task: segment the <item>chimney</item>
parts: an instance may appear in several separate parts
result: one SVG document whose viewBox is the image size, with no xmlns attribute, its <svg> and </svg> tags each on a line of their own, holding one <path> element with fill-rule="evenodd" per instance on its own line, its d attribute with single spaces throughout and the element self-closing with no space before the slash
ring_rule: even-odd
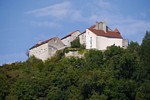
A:
<svg viewBox="0 0 150 100">
<path fill-rule="evenodd" d="M 106 23 L 107 22 L 103 21 L 103 29 L 105 33 L 106 31 Z"/>
<path fill-rule="evenodd" d="M 43 42 L 40 40 L 39 39 L 38 44 L 41 44 Z"/>
<path fill-rule="evenodd" d="M 96 25 L 95 29 L 98 30 L 99 30 L 99 24 L 100 23 L 96 22 Z"/>
</svg>

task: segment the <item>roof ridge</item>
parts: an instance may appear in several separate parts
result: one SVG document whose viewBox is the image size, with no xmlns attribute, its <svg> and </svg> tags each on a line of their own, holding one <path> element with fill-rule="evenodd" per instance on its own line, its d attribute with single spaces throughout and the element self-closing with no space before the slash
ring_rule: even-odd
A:
<svg viewBox="0 0 150 100">
<path fill-rule="evenodd" d="M 61 40 L 69 36 L 70 36 L 75 32 L 79 31 L 79 32 L 81 31 L 78 30 L 71 32 L 67 35 L 62 38 L 61 39 Z"/>
<path fill-rule="evenodd" d="M 57 36 L 54 37 L 47 40 L 43 41 L 39 44 L 38 43 L 33 46 L 28 50 L 30 50 L 43 44 L 47 43 L 52 40 L 56 38 L 60 38 Z"/>
<path fill-rule="evenodd" d="M 120 33 L 118 29 L 116 27 L 114 31 L 115 32 L 116 32 Z"/>
</svg>

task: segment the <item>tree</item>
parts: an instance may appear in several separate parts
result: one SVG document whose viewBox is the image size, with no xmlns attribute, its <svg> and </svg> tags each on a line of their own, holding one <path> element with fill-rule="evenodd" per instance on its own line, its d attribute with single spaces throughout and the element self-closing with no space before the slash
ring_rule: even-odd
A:
<svg viewBox="0 0 150 100">
<path fill-rule="evenodd" d="M 75 40 L 71 42 L 71 47 L 74 48 L 80 48 L 81 45 L 80 42 L 79 38 L 76 38 Z"/>
<path fill-rule="evenodd" d="M 92 97 L 91 95 L 90 100 L 107 100 L 107 96 L 103 94 L 101 95 L 100 95 L 96 92 L 95 91 L 92 93 Z"/>
<path fill-rule="evenodd" d="M 104 56 L 105 60 L 108 60 L 112 58 L 113 56 L 118 55 L 122 55 L 124 53 L 124 49 L 116 46 L 111 46 L 106 48 L 108 49 L 104 52 Z"/>
<path fill-rule="evenodd" d="M 125 79 L 121 79 L 119 80 L 114 78 L 111 80 L 112 81 L 108 83 L 104 91 L 104 93 L 107 97 L 108 95 L 108 100 L 134 100 L 135 98 L 136 84 L 136 82 L 132 80 Z"/>
<path fill-rule="evenodd" d="M 150 81 L 145 81 L 147 82 L 142 83 L 140 87 L 137 89 L 136 100 L 150 100 L 150 87 L 149 89 L 150 85 Z"/>
<path fill-rule="evenodd" d="M 55 87 L 51 87 L 48 93 L 47 98 L 49 100 L 60 100 L 61 96 L 61 92 L 62 93 L 60 89 L 61 88 Z"/>
<path fill-rule="evenodd" d="M 127 49 L 129 52 L 138 54 L 140 49 L 140 47 L 138 43 L 136 42 L 131 41 L 128 47 L 127 48 Z"/>
<path fill-rule="evenodd" d="M 14 83 L 16 84 L 11 85 L 10 90 L 10 94 L 6 97 L 11 99 L 11 97 L 18 99 L 22 99 L 25 100 L 34 99 L 35 98 L 34 95 L 34 90 L 29 82 L 28 82 L 24 80 L 20 80 L 16 82 Z"/>
<path fill-rule="evenodd" d="M 8 85 L 7 80 L 8 82 L 6 75 L 4 75 L 4 74 L 0 72 L 0 99 L 3 100 L 5 99 L 7 94 L 8 94 Z"/>
<path fill-rule="evenodd" d="M 145 79 L 149 79 L 150 81 L 150 32 L 147 31 L 145 37 L 144 37 L 141 45 L 140 56 L 143 63 L 143 67 L 142 65 L 144 72 L 145 70 L 145 77 L 144 75 Z"/>
<path fill-rule="evenodd" d="M 85 59 L 87 66 L 89 66 L 91 68 L 97 67 L 101 67 L 103 63 L 103 53 L 101 51 L 92 49 L 93 50 L 89 50 L 85 55 Z"/>
<path fill-rule="evenodd" d="M 150 54 L 150 33 L 147 32 L 142 42 L 141 46 L 136 42 L 131 41 L 129 47 L 126 49 L 114 46 L 109 47 L 103 52 L 99 50 L 87 50 L 83 58 L 78 58 L 72 57 L 68 58 L 64 56 L 65 50 L 61 50 L 57 52 L 55 56 L 43 62 L 43 61 L 34 57 L 30 57 L 27 61 L 23 62 L 16 62 L 11 64 L 7 64 L 0 66 L 0 99 L 5 100 L 15 100 L 19 99 L 24 100 L 61 100 L 120 100 L 150 100 L 150 73 L 150 58 L 149 60 Z M 73 50 L 81 50 L 81 48 L 70 48 Z"/>
</svg>

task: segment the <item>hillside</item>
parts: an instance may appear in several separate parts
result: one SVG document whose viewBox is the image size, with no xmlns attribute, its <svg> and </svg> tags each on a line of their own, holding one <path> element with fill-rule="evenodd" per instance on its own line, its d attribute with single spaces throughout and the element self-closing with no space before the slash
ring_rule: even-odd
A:
<svg viewBox="0 0 150 100">
<path fill-rule="evenodd" d="M 150 44 L 150 32 L 146 32 L 146 34 L 141 45 L 136 42 L 131 41 L 127 49 L 122 48 L 114 46 L 109 47 L 106 51 L 102 52 L 97 50 L 90 50 L 85 53 L 84 58 L 76 58 L 72 57 L 68 58 L 64 57 L 64 51 L 58 51 L 56 55 L 52 58 L 44 62 L 34 57 L 29 58 L 26 62 L 17 62 L 10 64 L 6 64 L 0 67 L 0 100 L 30 100 L 34 99 L 41 100 L 136 100 L 149 100 L 150 98 Z"/>
</svg>

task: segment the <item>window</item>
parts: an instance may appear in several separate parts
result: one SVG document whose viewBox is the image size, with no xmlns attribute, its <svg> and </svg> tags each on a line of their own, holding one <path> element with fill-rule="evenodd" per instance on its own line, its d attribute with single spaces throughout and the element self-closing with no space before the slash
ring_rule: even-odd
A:
<svg viewBox="0 0 150 100">
<path fill-rule="evenodd" d="M 92 37 L 90 37 L 90 48 L 92 48 Z"/>
</svg>

